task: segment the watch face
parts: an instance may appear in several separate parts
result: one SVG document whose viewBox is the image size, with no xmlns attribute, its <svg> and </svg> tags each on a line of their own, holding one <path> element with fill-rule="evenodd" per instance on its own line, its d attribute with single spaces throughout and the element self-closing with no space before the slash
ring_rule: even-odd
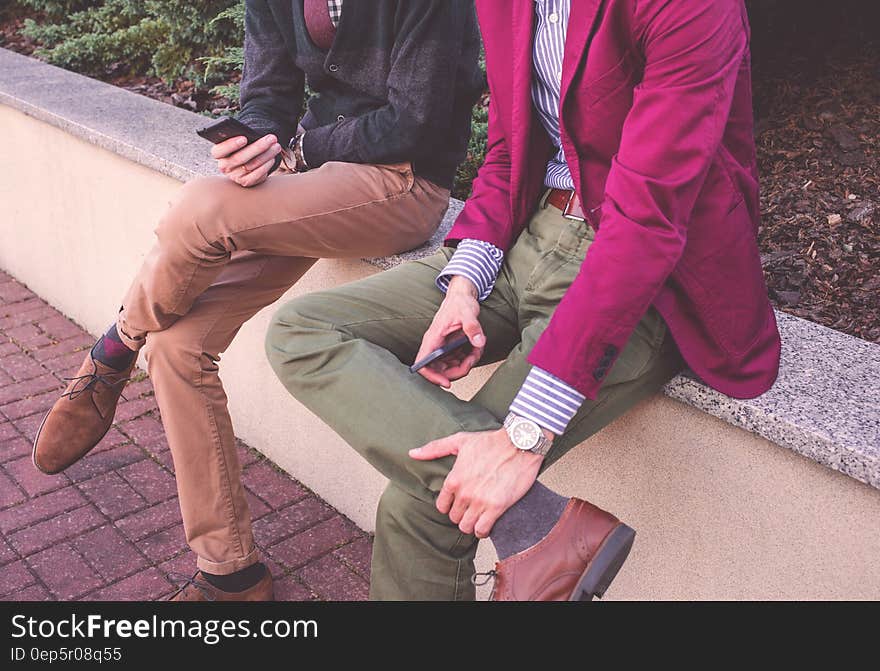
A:
<svg viewBox="0 0 880 671">
<path fill-rule="evenodd" d="M 521 419 L 514 422 L 510 428 L 509 434 L 513 443 L 518 449 L 525 450 L 531 449 L 537 445 L 540 439 L 541 431 L 537 424 L 528 420 Z"/>
</svg>

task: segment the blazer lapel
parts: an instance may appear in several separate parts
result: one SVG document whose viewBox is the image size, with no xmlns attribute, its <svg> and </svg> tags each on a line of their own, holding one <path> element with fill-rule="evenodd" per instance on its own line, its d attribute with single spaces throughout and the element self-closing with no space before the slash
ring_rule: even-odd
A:
<svg viewBox="0 0 880 671">
<path fill-rule="evenodd" d="M 589 42 L 593 34 L 595 22 L 599 11 L 605 0 L 571 0 L 571 7 L 566 35 L 562 72 L 560 100 L 560 110 L 567 94 L 579 65 L 585 58 Z"/>
<path fill-rule="evenodd" d="M 532 57 L 533 31 L 535 16 L 535 0 L 512 0 L 512 60 L 513 64 L 512 91 L 512 124 L 510 140 L 511 168 L 511 181 L 514 186 L 522 183 L 524 170 L 528 169 L 528 148 L 534 115 L 531 97 Z M 515 187 L 511 192 L 512 199 L 521 190 Z"/>
</svg>

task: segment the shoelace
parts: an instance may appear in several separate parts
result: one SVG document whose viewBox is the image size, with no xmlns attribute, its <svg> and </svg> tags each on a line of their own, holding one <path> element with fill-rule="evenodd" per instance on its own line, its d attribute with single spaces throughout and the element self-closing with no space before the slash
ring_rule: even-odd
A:
<svg viewBox="0 0 880 671">
<path fill-rule="evenodd" d="M 85 375 L 63 378 L 64 381 L 76 381 L 69 391 L 64 392 L 61 396 L 73 400 L 87 391 L 95 392 L 97 383 L 99 382 L 111 388 L 123 385 L 132 378 L 128 377 L 115 381 L 109 381 L 105 374 L 98 374 L 95 366 L 95 371 Z M 127 400 L 123 395 L 123 400 Z M 79 383 L 85 380 L 83 384 Z"/>
<path fill-rule="evenodd" d="M 489 570 L 491 571 L 474 573 L 471 577 L 471 581 L 474 586 L 481 586 L 487 584 L 490 580 L 494 580 L 497 574 L 496 570 Z"/>
<path fill-rule="evenodd" d="M 209 601 L 216 601 L 213 591 L 214 587 L 205 581 L 195 579 L 199 572 L 197 571 L 191 576 L 176 572 L 168 573 L 168 579 L 179 588 L 175 595 L 181 592 L 191 585 L 200 592 L 203 597 Z"/>
<path fill-rule="evenodd" d="M 490 570 L 486 572 L 480 572 L 474 573 L 471 577 L 471 581 L 473 585 L 478 587 L 486 584 L 491 580 L 495 581 L 497 574 L 497 570 Z M 497 583 L 494 583 L 488 599 L 492 602 L 496 591 Z"/>
</svg>

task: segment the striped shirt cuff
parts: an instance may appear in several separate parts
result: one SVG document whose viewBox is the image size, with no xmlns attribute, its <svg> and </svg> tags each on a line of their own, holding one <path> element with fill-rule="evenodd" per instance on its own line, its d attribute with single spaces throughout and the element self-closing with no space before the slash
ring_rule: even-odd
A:
<svg viewBox="0 0 880 671">
<path fill-rule="evenodd" d="M 479 302 L 484 301 L 492 292 L 503 262 L 504 254 L 500 249 L 490 243 L 473 239 L 462 239 L 446 266 L 436 279 L 436 286 L 445 293 L 453 276 L 460 275 L 470 280 L 477 288 Z"/>
<path fill-rule="evenodd" d="M 510 412 L 535 422 L 540 426 L 558 435 L 563 435 L 569 423 L 581 406 L 586 397 L 563 381 L 540 368 L 533 367 L 510 406 Z"/>
</svg>

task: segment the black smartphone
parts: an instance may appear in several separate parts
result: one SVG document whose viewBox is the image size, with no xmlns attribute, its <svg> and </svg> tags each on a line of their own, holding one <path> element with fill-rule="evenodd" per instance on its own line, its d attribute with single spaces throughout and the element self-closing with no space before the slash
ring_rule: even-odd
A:
<svg viewBox="0 0 880 671">
<path fill-rule="evenodd" d="M 237 119 L 229 117 L 221 117 L 219 120 L 203 128 L 197 129 L 196 133 L 200 136 L 216 144 L 233 137 L 243 136 L 247 138 L 247 144 L 251 144 L 265 135 L 256 131 Z"/>
<path fill-rule="evenodd" d="M 459 348 L 469 344 L 469 340 L 467 336 L 463 335 L 449 342 L 425 356 L 424 358 L 414 363 L 409 369 L 411 373 L 415 373 L 425 366 Z"/>
</svg>

